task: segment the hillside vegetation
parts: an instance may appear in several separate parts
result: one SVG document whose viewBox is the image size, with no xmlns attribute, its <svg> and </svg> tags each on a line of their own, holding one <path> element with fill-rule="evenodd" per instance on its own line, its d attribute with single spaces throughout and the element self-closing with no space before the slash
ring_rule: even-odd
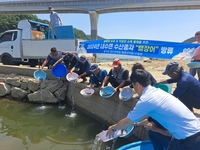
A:
<svg viewBox="0 0 200 150">
<path fill-rule="evenodd" d="M 49 24 L 49 21 L 48 20 L 44 20 L 40 19 L 35 15 L 29 14 L 25 15 L 1 15 L 0 20 L 0 33 L 1 33 L 7 30 L 17 29 L 18 22 L 21 20 L 32 20 L 44 23 Z M 90 38 L 81 30 L 74 28 L 75 37 L 79 39 L 89 40 Z"/>
</svg>

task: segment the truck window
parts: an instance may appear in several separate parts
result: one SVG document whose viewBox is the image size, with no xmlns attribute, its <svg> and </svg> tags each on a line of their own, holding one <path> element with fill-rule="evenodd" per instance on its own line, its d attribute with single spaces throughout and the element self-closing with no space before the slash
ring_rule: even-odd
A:
<svg viewBox="0 0 200 150">
<path fill-rule="evenodd" d="M 1 42 L 12 41 L 12 38 L 13 32 L 7 32 L 9 33 L 5 33 L 1 36 L 0 41 Z"/>
<path fill-rule="evenodd" d="M 19 32 L 15 31 L 14 34 L 13 40 L 14 42 L 17 38 L 17 33 Z"/>
</svg>

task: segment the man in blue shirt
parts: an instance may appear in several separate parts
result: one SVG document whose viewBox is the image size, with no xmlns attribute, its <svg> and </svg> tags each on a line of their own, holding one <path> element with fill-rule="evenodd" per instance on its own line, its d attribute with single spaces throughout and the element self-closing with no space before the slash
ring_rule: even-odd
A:
<svg viewBox="0 0 200 150">
<path fill-rule="evenodd" d="M 97 64 L 93 64 L 90 68 L 90 71 L 93 73 L 90 85 L 90 88 L 94 87 L 93 86 L 98 88 L 97 92 L 99 92 L 101 88 L 103 81 L 107 74 L 107 71 L 103 69 L 100 69 Z"/>
<path fill-rule="evenodd" d="M 150 116 L 154 119 L 158 121 L 166 130 L 156 127 L 155 124 L 150 122 L 144 126 L 149 130 L 149 136 L 155 150 L 200 150 L 200 121 L 182 102 L 172 95 L 158 88 L 153 87 L 150 85 L 150 81 L 148 73 L 144 70 L 138 69 L 131 74 L 131 81 L 133 85 L 134 90 L 140 97 L 140 98 L 135 107 L 128 113 L 127 117 L 124 118 L 117 123 L 109 127 L 106 135 L 110 137 L 114 135 L 116 130 L 125 129 L 131 125 L 134 125 L 134 123 L 138 123 L 145 115 Z"/>
<path fill-rule="evenodd" d="M 193 107 L 199 109 L 200 107 L 200 82 L 195 78 L 193 76 L 186 72 L 184 72 L 183 67 L 179 67 L 179 64 L 176 62 L 172 62 L 167 65 L 165 70 L 163 73 L 163 75 L 167 75 L 172 78 L 167 80 L 159 82 L 160 83 L 177 83 L 177 86 L 173 93 L 173 95 L 179 99 L 182 102 L 192 111 L 193 111 Z"/>
<path fill-rule="evenodd" d="M 91 65 L 89 61 L 87 60 L 85 55 L 81 55 L 75 66 L 71 69 L 70 73 L 75 72 L 79 75 L 78 78 L 82 78 L 84 80 L 80 83 L 85 83 L 83 82 L 87 81 L 86 77 L 90 77 L 92 73 L 90 70 L 90 65 Z"/>
</svg>

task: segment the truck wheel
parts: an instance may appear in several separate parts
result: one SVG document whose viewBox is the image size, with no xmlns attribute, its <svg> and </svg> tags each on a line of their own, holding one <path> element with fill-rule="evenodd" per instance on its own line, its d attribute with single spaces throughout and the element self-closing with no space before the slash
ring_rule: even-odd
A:
<svg viewBox="0 0 200 150">
<path fill-rule="evenodd" d="M 34 66 L 38 65 L 38 60 L 32 59 L 30 59 L 29 62 L 30 67 L 36 67 Z"/>
<path fill-rule="evenodd" d="M 2 59 L 2 63 L 5 65 L 12 65 L 13 63 L 11 58 L 7 56 L 4 56 Z"/>
</svg>

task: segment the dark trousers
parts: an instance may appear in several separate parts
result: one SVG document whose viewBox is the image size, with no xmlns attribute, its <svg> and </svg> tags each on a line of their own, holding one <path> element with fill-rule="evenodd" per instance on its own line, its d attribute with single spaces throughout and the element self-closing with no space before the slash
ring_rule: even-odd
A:
<svg viewBox="0 0 200 150">
<path fill-rule="evenodd" d="M 111 76 L 111 77 L 108 78 L 108 83 L 110 83 L 115 89 L 120 83 L 117 82 L 115 78 Z M 130 85 L 132 83 L 130 81 L 126 81 L 123 87 L 126 86 Z"/>
<path fill-rule="evenodd" d="M 199 82 L 200 80 L 200 68 L 190 68 L 190 70 L 189 71 L 192 76 L 195 76 L 197 72 Z"/>
<path fill-rule="evenodd" d="M 179 100 L 184 104 L 193 112 L 193 107 L 199 109 L 200 109 L 200 97 L 196 97 L 192 94 L 186 91 L 187 92 L 184 92 L 181 96 L 180 98 L 179 96 Z"/>
<path fill-rule="evenodd" d="M 74 66 L 75 65 L 71 64 L 69 60 L 65 60 L 64 62 L 66 67 L 67 67 L 68 70 L 71 70 Z"/>
<path fill-rule="evenodd" d="M 170 136 L 166 136 L 157 132 L 156 132 L 149 130 L 148 133 L 148 135 L 150 139 L 155 150 L 166 150 L 170 142 L 171 138 Z"/>
<path fill-rule="evenodd" d="M 81 77 L 82 79 L 86 79 L 86 77 L 91 77 L 92 73 L 92 72 L 89 71 L 87 74 Z M 78 70 L 73 71 L 78 74 L 79 75 L 80 75 L 86 71 L 80 70 L 76 71 Z"/>
<path fill-rule="evenodd" d="M 56 61 L 52 59 L 50 59 L 49 63 L 48 61 L 48 66 L 53 66 L 53 65 Z"/>
<path fill-rule="evenodd" d="M 186 138 L 187 139 L 179 140 L 178 140 L 172 137 L 166 136 L 156 132 L 149 130 L 148 133 L 150 139 L 152 143 L 155 150 L 200 150 L 200 132 L 196 133 L 196 134 Z"/>
<path fill-rule="evenodd" d="M 178 140 L 174 138 L 172 138 L 169 144 L 169 146 L 167 150 L 200 150 L 200 132 L 196 133 L 196 134 L 186 138 L 187 139 L 179 140 Z"/>
</svg>

